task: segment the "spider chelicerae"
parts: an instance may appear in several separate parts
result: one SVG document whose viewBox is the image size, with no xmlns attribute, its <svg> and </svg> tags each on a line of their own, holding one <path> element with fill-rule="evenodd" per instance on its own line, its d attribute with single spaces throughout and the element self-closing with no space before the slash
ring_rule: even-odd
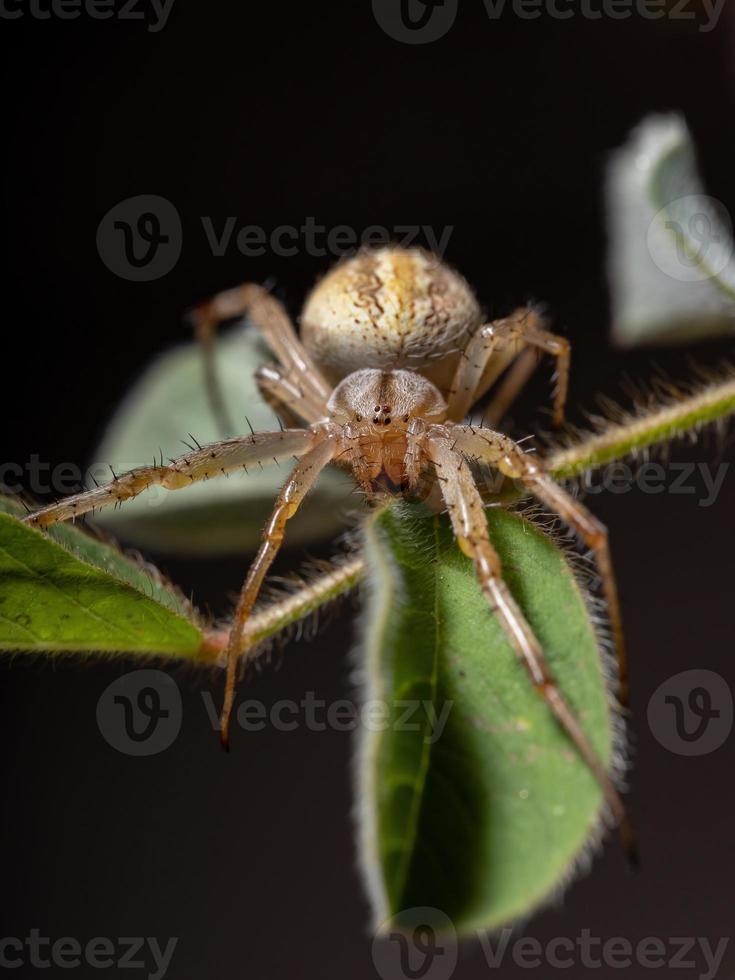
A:
<svg viewBox="0 0 735 980">
<path fill-rule="evenodd" d="M 278 360 L 257 370 L 257 386 L 288 427 L 276 431 L 252 433 L 207 445 L 164 464 L 134 469 L 104 485 L 72 496 L 30 514 L 25 521 L 38 529 L 128 500 L 154 484 L 172 490 L 239 469 L 291 457 L 297 462 L 280 492 L 236 604 L 227 647 L 227 673 L 220 734 L 225 747 L 246 623 L 267 573 L 281 545 L 287 523 L 327 464 L 347 469 L 370 498 L 376 493 L 421 494 L 448 513 L 459 548 L 474 562 L 479 584 L 528 675 L 601 787 L 630 854 L 633 849 L 632 834 L 618 792 L 553 677 L 540 645 L 503 579 L 501 565 L 489 538 L 483 500 L 470 463 L 484 464 L 515 480 L 577 533 L 596 558 L 618 658 L 620 700 L 626 700 L 626 671 L 620 608 L 605 528 L 581 503 L 567 494 L 544 470 L 543 462 L 491 427 L 463 423 L 474 403 L 494 389 L 482 421 L 496 422 L 523 387 L 535 365 L 539 351 L 553 355 L 557 364 L 553 419 L 561 424 L 569 376 L 569 342 L 547 331 L 538 312 L 527 306 L 505 318 L 484 323 L 478 302 L 466 281 L 435 256 L 420 250 L 389 246 L 361 252 L 337 265 L 312 291 L 303 309 L 300 339 L 282 305 L 261 286 L 249 284 L 221 293 L 195 310 L 194 320 L 205 353 L 205 374 L 214 409 L 224 426 L 229 425 L 214 369 L 213 344 L 219 322 L 246 315 L 261 332 Z"/>
</svg>

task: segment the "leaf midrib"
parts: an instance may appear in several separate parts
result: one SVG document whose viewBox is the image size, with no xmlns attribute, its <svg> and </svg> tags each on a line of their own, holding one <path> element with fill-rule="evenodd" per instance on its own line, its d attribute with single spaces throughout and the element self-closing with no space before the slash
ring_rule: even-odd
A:
<svg viewBox="0 0 735 980">
<path fill-rule="evenodd" d="M 426 722 L 422 731 L 422 755 L 417 776 L 413 783 L 415 790 L 409 815 L 405 846 L 402 850 L 401 862 L 399 872 L 400 887 L 395 891 L 397 895 L 404 895 L 417 837 L 420 814 L 432 748 L 431 742 L 426 739 Z M 441 625 L 437 576 L 439 547 L 439 534 L 438 519 L 435 515 L 433 519 L 434 547 L 434 555 L 428 566 L 432 569 L 434 607 L 432 616 L 435 625 L 434 634 L 434 648 L 432 660 L 432 669 L 429 679 L 429 687 L 432 704 L 435 703 L 438 680 L 438 666 L 440 645 Z"/>
</svg>

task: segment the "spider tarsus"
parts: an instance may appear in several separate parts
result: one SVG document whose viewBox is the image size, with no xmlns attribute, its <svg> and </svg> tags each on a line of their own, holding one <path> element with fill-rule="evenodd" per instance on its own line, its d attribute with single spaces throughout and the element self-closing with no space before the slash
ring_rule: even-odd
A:
<svg viewBox="0 0 735 980">
<path fill-rule="evenodd" d="M 229 728 L 225 722 L 223 727 L 220 732 L 220 744 L 222 749 L 225 753 L 229 754 L 231 750 L 230 743 Z"/>
</svg>

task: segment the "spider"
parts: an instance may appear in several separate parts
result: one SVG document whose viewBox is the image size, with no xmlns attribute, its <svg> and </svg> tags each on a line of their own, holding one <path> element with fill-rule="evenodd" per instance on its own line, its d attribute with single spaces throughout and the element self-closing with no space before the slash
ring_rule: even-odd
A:
<svg viewBox="0 0 735 980">
<path fill-rule="evenodd" d="M 226 680 L 221 719 L 221 741 L 226 748 L 245 627 L 267 573 L 283 541 L 286 526 L 323 469 L 330 463 L 348 469 L 369 498 L 377 492 L 410 495 L 427 486 L 449 515 L 458 546 L 473 561 L 479 585 L 530 678 L 600 786 L 630 856 L 633 852 L 632 832 L 616 788 L 555 681 L 540 645 L 503 579 L 501 566 L 488 534 L 484 503 L 469 464 L 482 463 L 517 481 L 580 536 L 596 558 L 618 657 L 620 698 L 625 700 L 626 674 L 620 607 L 605 527 L 578 501 L 568 495 L 544 470 L 543 463 L 496 429 L 463 423 L 471 407 L 504 376 L 483 416 L 496 422 L 527 381 L 541 351 L 554 356 L 557 366 L 553 420 L 561 425 L 568 386 L 570 347 L 566 340 L 546 330 L 540 314 L 530 306 L 517 310 L 505 318 L 485 323 L 474 294 L 466 280 L 437 257 L 421 250 L 387 246 L 344 259 L 315 286 L 303 308 L 300 339 L 282 305 L 260 285 L 248 284 L 219 294 L 193 311 L 193 319 L 205 352 L 205 373 L 212 403 L 224 427 L 229 425 L 213 365 L 213 341 L 220 322 L 246 315 L 263 334 L 278 361 L 258 368 L 257 386 L 289 427 L 221 440 L 162 464 L 135 469 L 105 484 L 28 514 L 25 521 L 38 529 L 128 500 L 154 484 L 173 490 L 241 468 L 294 456 L 297 460 L 279 495 L 238 598 L 229 633 Z"/>
</svg>

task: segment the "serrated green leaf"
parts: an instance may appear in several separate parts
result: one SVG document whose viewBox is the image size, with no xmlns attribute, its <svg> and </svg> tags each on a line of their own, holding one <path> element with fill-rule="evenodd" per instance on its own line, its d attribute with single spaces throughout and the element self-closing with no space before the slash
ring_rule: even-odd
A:
<svg viewBox="0 0 735 980">
<path fill-rule="evenodd" d="M 696 154 L 691 135 L 683 120 L 675 115 L 651 115 L 632 132 L 626 144 L 613 157 L 608 172 L 607 197 L 609 240 L 608 262 L 611 291 L 614 340 L 622 346 L 685 341 L 735 332 L 735 249 L 732 222 L 724 204 L 707 195 L 698 172 Z"/>
<path fill-rule="evenodd" d="M 384 731 L 368 731 L 363 738 L 360 765 L 362 862 L 379 924 L 409 908 L 428 906 L 444 911 L 460 933 L 479 927 L 493 928 L 529 912 L 561 883 L 597 826 L 602 801 L 599 788 L 528 679 L 475 581 L 472 564 L 455 546 L 448 521 L 401 502 L 381 512 L 365 529 L 372 597 L 367 622 L 367 697 L 388 705 L 390 723 Z M 495 509 L 487 511 L 490 535 L 503 563 L 505 579 L 543 646 L 554 673 L 600 757 L 609 765 L 612 751 L 611 717 L 595 631 L 582 592 L 562 552 L 550 537 L 518 515 Z M 419 705 L 410 720 L 420 723 L 417 730 L 407 730 L 404 701 Z M 444 731 L 437 720 L 448 710 Z M 433 705 L 433 715 L 421 702 Z"/>
<path fill-rule="evenodd" d="M 240 553 L 254 548 L 288 470 L 287 464 L 274 465 L 203 482 L 173 493 L 154 487 L 117 509 L 100 510 L 95 522 L 124 541 L 163 552 L 202 555 Z M 91 472 L 100 483 L 110 480 L 110 464 L 116 473 L 153 462 L 154 457 L 172 458 L 188 451 L 182 440 L 191 441 L 190 433 L 202 444 L 222 438 L 212 414 L 203 381 L 202 356 L 198 344 L 190 343 L 163 354 L 150 366 L 125 399 L 110 424 L 103 443 L 97 451 Z M 215 356 L 229 415 L 245 434 L 249 431 L 246 416 L 255 430 L 278 430 L 276 414 L 262 400 L 253 379 L 256 367 L 270 359 L 253 328 L 238 328 L 218 340 Z M 327 537 L 343 526 L 352 483 L 332 467 L 321 475 L 319 482 L 289 526 L 287 544 L 299 544 Z"/>
<path fill-rule="evenodd" d="M 202 645 L 202 632 L 194 621 L 193 610 L 177 592 L 149 568 L 137 563 L 110 545 L 66 524 L 42 534 L 17 520 L 23 510 L 13 501 L 0 497 L 0 651 L 95 652 L 130 654 L 158 654 L 197 659 Z"/>
</svg>

